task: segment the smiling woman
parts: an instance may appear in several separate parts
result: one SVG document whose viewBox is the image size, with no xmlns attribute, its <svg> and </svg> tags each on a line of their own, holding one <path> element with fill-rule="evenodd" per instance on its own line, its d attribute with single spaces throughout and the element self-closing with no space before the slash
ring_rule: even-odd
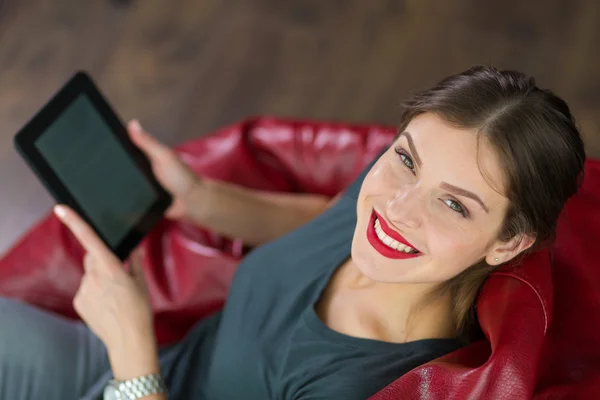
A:
<svg viewBox="0 0 600 400">
<path fill-rule="evenodd" d="M 172 151 L 132 122 L 129 128 L 133 141 L 151 158 L 154 173 L 176 199 L 167 213 L 168 218 L 185 220 L 221 234 L 259 245 L 240 262 L 223 309 L 199 321 L 178 344 L 157 350 L 140 268 L 129 275 L 73 215 L 63 220 L 91 253 L 75 304 L 88 326 L 76 324 L 12 301 L 0 299 L 3 328 L 0 333 L 0 374 L 9 377 L 0 387 L 0 398 L 29 399 L 99 398 L 104 389 L 110 399 L 123 389 L 151 378 L 161 392 L 168 389 L 169 398 L 230 399 L 366 399 L 416 367 L 461 348 L 477 332 L 477 322 L 470 313 L 483 282 L 492 270 L 550 242 L 564 202 L 577 191 L 585 156 L 582 142 L 566 103 L 551 93 L 537 88 L 533 80 L 521 74 L 480 66 L 449 78 L 406 101 L 398 136 L 328 208 L 323 197 L 267 194 L 196 176 Z"/>
<path fill-rule="evenodd" d="M 416 95 L 405 102 L 405 111 L 400 121 L 399 134 L 390 148 L 380 158 L 365 177 L 358 201 L 358 220 L 352 249 L 353 271 L 380 285 L 392 286 L 381 305 L 391 319 L 401 307 L 414 325 L 423 325 L 423 321 L 447 321 L 431 328 L 430 335 L 469 336 L 478 332 L 473 310 L 477 293 L 490 272 L 506 262 L 517 263 L 522 256 L 551 242 L 558 217 L 567 199 L 575 193 L 579 184 L 585 156 L 583 143 L 567 104 L 549 91 L 537 88 L 533 79 L 517 72 L 502 71 L 489 67 L 475 67 L 461 74 L 447 78 L 434 87 Z M 396 258 L 407 245 L 419 252 Z M 414 329 L 405 322 L 396 328 L 404 334 Z"/>
</svg>

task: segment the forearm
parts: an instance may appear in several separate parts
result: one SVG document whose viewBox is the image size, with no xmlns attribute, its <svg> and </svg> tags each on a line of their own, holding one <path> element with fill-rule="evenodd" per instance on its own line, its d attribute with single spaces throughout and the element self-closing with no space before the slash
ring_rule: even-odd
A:
<svg viewBox="0 0 600 400">
<path fill-rule="evenodd" d="M 118 381 L 123 381 L 151 374 L 160 374 L 160 368 L 157 345 L 153 336 L 140 336 L 131 340 L 123 344 L 123 349 L 108 349 L 108 353 L 114 379 Z M 167 400 L 166 394 L 154 394 L 142 398 L 145 400 Z"/>
<path fill-rule="evenodd" d="M 329 200 L 326 196 L 307 194 L 278 193 L 254 190 L 224 182 L 202 179 L 194 189 L 191 195 L 186 220 L 230 238 L 238 238 L 248 245 L 258 245 L 279 237 L 307 222 L 322 212 L 327 206 Z"/>
</svg>

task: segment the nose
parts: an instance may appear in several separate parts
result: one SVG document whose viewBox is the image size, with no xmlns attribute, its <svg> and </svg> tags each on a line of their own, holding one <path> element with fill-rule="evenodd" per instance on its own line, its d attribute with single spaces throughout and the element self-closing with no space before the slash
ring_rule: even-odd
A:
<svg viewBox="0 0 600 400">
<path fill-rule="evenodd" d="M 423 206 L 424 202 L 418 186 L 405 187 L 407 186 L 397 189 L 393 196 L 387 201 L 386 208 L 387 217 L 389 218 L 390 222 L 399 227 L 404 227 L 413 229 L 418 228 L 421 224 L 423 213 Z"/>
</svg>

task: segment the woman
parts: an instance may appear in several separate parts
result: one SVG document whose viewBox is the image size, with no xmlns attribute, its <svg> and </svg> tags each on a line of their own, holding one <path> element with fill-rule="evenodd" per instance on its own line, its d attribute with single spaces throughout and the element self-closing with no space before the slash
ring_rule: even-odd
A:
<svg viewBox="0 0 600 400">
<path fill-rule="evenodd" d="M 491 271 L 551 242 L 556 222 L 567 199 L 577 191 L 585 157 L 583 143 L 566 103 L 551 93 L 537 88 L 533 80 L 522 74 L 476 66 L 408 99 L 395 141 L 330 205 L 322 197 L 261 193 L 196 177 L 171 151 L 143 132 L 135 121 L 129 124 L 130 137 L 151 159 L 156 176 L 176 199 L 166 215 L 170 218 L 187 220 L 258 246 L 238 267 L 224 310 L 199 322 L 179 344 L 157 350 L 152 328 L 152 317 L 139 264 L 135 260 L 129 273 L 72 211 L 60 206 L 57 212 L 87 250 L 84 276 L 73 305 L 86 324 L 74 323 L 6 298 L 0 302 L 3 325 L 0 341 L 0 399 L 44 399 L 98 398 L 109 380 L 126 381 L 150 374 L 160 390 L 163 378 L 171 398 L 242 399 L 366 399 L 409 370 L 463 346 L 479 333 L 472 311 L 479 289 Z M 168 398 L 163 392 L 138 397 L 150 400 Z"/>
</svg>

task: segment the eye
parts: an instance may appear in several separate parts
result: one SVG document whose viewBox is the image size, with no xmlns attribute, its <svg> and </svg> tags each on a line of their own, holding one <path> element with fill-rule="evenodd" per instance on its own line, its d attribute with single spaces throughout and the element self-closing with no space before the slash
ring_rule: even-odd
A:
<svg viewBox="0 0 600 400">
<path fill-rule="evenodd" d="M 396 155 L 397 153 L 402 162 L 406 167 L 410 169 L 413 174 L 416 172 L 413 160 L 401 149 L 395 149 Z"/>
<path fill-rule="evenodd" d="M 454 200 L 450 199 L 447 199 L 442 201 L 449 206 L 449 208 L 456 212 L 461 214 L 463 217 L 468 218 L 469 214 L 468 210 L 458 202 Z"/>
</svg>

